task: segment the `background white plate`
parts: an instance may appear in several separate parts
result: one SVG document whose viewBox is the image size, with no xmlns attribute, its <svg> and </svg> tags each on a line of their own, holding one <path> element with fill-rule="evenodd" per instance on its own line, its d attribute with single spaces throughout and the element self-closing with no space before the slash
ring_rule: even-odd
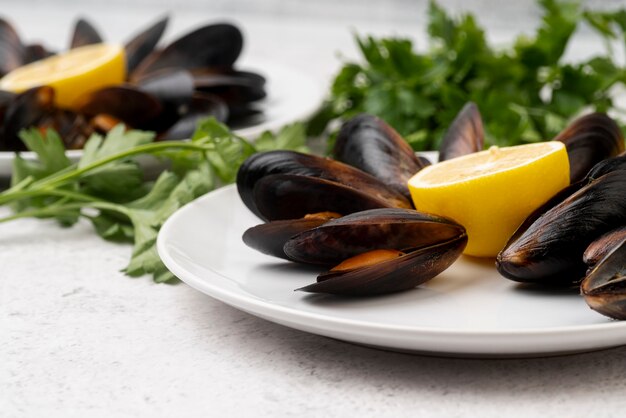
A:
<svg viewBox="0 0 626 418">
<path fill-rule="evenodd" d="M 590 350 L 626 344 L 626 322 L 612 321 L 590 310 L 576 291 L 564 292 L 530 289 L 500 277 L 493 266 L 493 261 L 463 257 L 441 275 L 419 288 L 399 294 L 368 298 L 349 298 L 293 292 L 295 288 L 314 282 L 318 269 L 294 264 L 261 254 L 245 246 L 241 239 L 242 233 L 248 228 L 261 222 L 243 205 L 233 185 L 208 194 L 179 210 L 164 225 L 158 237 L 158 251 L 167 267 L 190 286 L 239 309 L 274 322 L 298 329 L 347 341 L 395 350 L 463 356 L 486 356 L 491 357 L 551 355 Z"/>
<path fill-rule="evenodd" d="M 253 59 L 247 60 L 243 59 L 241 64 L 236 65 L 238 69 L 257 72 L 265 77 L 267 81 L 266 86 L 267 97 L 258 103 L 258 108 L 263 111 L 262 120 L 255 125 L 234 130 L 239 135 L 252 141 L 265 131 L 276 131 L 286 124 L 309 118 L 319 107 L 323 101 L 326 90 L 313 78 L 288 66 L 272 61 Z M 0 177 L 10 177 L 12 170 L 12 163 L 15 152 L 0 152 Z M 68 150 L 67 155 L 71 160 L 76 161 L 82 156 L 82 150 Z M 22 156 L 27 159 L 35 159 L 35 154 L 31 152 L 21 152 Z"/>
</svg>

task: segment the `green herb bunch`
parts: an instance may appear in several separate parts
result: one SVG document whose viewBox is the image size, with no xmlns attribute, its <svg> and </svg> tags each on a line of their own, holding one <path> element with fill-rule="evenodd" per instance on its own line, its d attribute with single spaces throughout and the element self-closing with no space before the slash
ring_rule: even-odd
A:
<svg viewBox="0 0 626 418">
<path fill-rule="evenodd" d="M 292 149 L 307 152 L 303 124 L 286 125 L 276 136 L 265 132 L 254 145 L 235 135 L 224 126 L 212 119 L 201 122 L 190 141 L 170 141 L 154 142 L 154 133 L 134 130 L 125 131 L 121 124 L 104 136 L 94 135 L 86 142 L 81 159 L 73 164 L 66 155 L 62 140 L 54 130 L 48 130 L 43 133 L 36 129 L 22 131 L 20 136 L 29 150 L 37 154 L 37 160 L 27 160 L 16 154 L 14 161 L 12 186 L 0 194 L 0 205 L 11 204 L 14 214 L 0 220 L 4 222 L 27 217 L 52 218 L 69 227 L 81 218 L 88 219 L 101 237 L 107 240 L 133 243 L 132 258 L 123 271 L 130 276 L 152 275 L 156 282 L 168 282 L 176 279 L 161 262 L 155 247 L 158 231 L 168 217 L 179 208 L 220 185 L 234 182 L 239 165 L 252 153 L 274 149 Z M 146 179 L 143 166 L 167 163 L 171 168 L 164 171 L 154 180 Z M 138 158 L 143 158 L 143 164 L 138 163 Z"/>
<path fill-rule="evenodd" d="M 564 128 L 569 120 L 585 109 L 605 112 L 615 108 L 610 91 L 614 86 L 626 83 L 626 69 L 614 61 L 609 47 L 605 55 L 574 64 L 562 62 L 563 54 L 579 24 L 584 21 L 597 31 L 610 47 L 616 39 L 626 40 L 626 10 L 603 12 L 584 10 L 576 1 L 541 0 L 542 20 L 534 36 L 519 36 L 510 48 L 499 50 L 487 44 L 484 31 L 470 13 L 453 18 L 434 2 L 430 3 L 428 11 L 429 50 L 424 53 L 415 52 L 411 40 L 394 38 L 355 37 L 365 63 L 346 63 L 336 76 L 329 99 L 309 128 L 312 133 L 318 134 L 334 119 L 345 120 L 361 112 L 371 113 L 382 118 L 399 131 L 416 150 L 436 149 L 445 131 L 464 104 L 469 101 L 477 103 L 485 123 L 487 144 L 504 146 L 551 139 Z"/>
</svg>

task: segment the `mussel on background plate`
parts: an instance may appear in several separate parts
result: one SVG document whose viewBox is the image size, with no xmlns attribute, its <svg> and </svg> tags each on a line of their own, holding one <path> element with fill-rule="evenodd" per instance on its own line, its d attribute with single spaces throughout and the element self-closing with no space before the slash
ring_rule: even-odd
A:
<svg viewBox="0 0 626 418">
<path fill-rule="evenodd" d="M 17 94 L 0 90 L 0 150 L 20 151 L 26 149 L 16 134 L 23 128 L 34 126 L 41 128 L 54 128 L 59 132 L 69 150 L 82 148 L 86 139 L 94 132 L 104 133 L 120 122 L 129 127 L 156 131 L 162 139 L 182 139 L 190 136 L 200 118 L 211 116 L 234 127 L 252 123 L 262 115 L 255 103 L 265 97 L 265 78 L 257 73 L 239 70 L 233 67 L 243 48 L 243 35 L 237 27 L 229 23 L 214 23 L 197 28 L 161 48 L 157 46 L 167 26 L 169 18 L 165 17 L 134 36 L 125 43 L 127 79 L 123 85 L 111 86 L 85 94 L 79 98 L 72 111 L 54 106 L 54 91 L 45 85 Z M 0 77 L 24 65 L 55 54 L 41 44 L 25 44 L 9 21 L 0 19 Z M 103 38 L 88 20 L 80 19 L 76 23 L 71 37 L 70 49 L 103 42 Z"/>
</svg>

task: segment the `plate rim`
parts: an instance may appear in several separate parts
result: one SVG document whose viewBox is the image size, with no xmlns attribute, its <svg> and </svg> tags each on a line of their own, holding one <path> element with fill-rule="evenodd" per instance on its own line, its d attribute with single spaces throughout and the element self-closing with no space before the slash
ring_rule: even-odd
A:
<svg viewBox="0 0 626 418">
<path fill-rule="evenodd" d="M 493 344 L 494 339 L 507 339 L 507 346 L 519 340 L 525 340 L 532 337 L 557 339 L 575 336 L 581 332 L 593 334 L 620 331 L 625 334 L 622 342 L 594 345 L 592 347 L 603 348 L 626 344 L 626 321 L 614 321 L 597 324 L 571 325 L 554 327 L 499 330 L 490 330 L 444 329 L 429 327 L 381 324 L 338 317 L 326 314 L 304 311 L 291 307 L 271 303 L 244 292 L 237 292 L 225 289 L 216 284 L 197 276 L 178 263 L 175 256 L 170 253 L 168 246 L 168 238 L 177 223 L 196 207 L 201 206 L 208 200 L 219 199 L 220 194 L 233 193 L 236 185 L 229 185 L 208 193 L 178 210 L 163 225 L 157 237 L 157 250 L 165 265 L 185 283 L 207 295 L 244 311 L 274 322 L 283 323 L 267 317 L 264 313 L 271 312 L 287 315 L 288 322 L 295 320 L 314 321 L 316 325 L 328 325 L 332 328 L 339 326 L 346 326 L 359 331 L 361 335 L 373 332 L 379 334 L 399 333 L 399 338 L 416 337 L 456 339 L 479 339 L 485 337 L 490 339 L 489 344 Z M 491 352 L 479 348 L 484 345 L 480 343 L 467 347 L 461 352 L 466 354 Z M 202 266 L 221 280 L 234 280 L 208 267 Z M 499 348 L 497 353 L 528 353 L 528 350 L 503 350 Z M 553 350 L 543 351 L 537 350 L 536 353 L 562 352 L 565 350 Z M 308 327 L 313 324 L 300 324 Z M 437 350 L 443 352 L 452 352 L 445 350 Z"/>
</svg>

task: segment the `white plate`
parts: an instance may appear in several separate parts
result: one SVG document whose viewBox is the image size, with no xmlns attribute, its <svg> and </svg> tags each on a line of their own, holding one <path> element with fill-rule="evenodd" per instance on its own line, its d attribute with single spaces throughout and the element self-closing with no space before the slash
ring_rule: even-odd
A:
<svg viewBox="0 0 626 418">
<path fill-rule="evenodd" d="M 249 140 L 254 140 L 262 133 L 266 131 L 276 131 L 286 124 L 307 119 L 318 109 L 323 100 L 326 89 L 321 86 L 315 79 L 292 68 L 276 62 L 255 59 L 243 60 L 237 67 L 243 70 L 256 71 L 267 79 L 266 88 L 268 96 L 258 103 L 258 108 L 263 111 L 262 120 L 255 125 L 234 130 L 235 133 Z M 15 152 L 0 152 L 0 177 L 10 177 L 12 170 L 12 164 Z M 73 161 L 77 161 L 82 155 L 82 150 L 68 150 L 67 155 Z M 31 152 L 21 152 L 22 156 L 27 159 L 35 159 L 36 155 Z"/>
<path fill-rule="evenodd" d="M 500 277 L 493 266 L 493 262 L 463 257 L 442 274 L 419 288 L 398 294 L 367 298 L 349 298 L 292 291 L 314 281 L 318 270 L 263 255 L 245 246 L 240 238 L 246 229 L 261 222 L 242 204 L 234 185 L 207 194 L 179 210 L 163 226 L 158 238 L 158 251 L 166 266 L 183 281 L 200 291 L 237 308 L 268 320 L 301 330 L 347 341 L 394 350 L 460 356 L 514 357 L 552 355 L 592 350 L 626 344 L 626 322 L 612 321 L 590 310 L 575 290 L 568 293 L 532 290 Z"/>
</svg>

